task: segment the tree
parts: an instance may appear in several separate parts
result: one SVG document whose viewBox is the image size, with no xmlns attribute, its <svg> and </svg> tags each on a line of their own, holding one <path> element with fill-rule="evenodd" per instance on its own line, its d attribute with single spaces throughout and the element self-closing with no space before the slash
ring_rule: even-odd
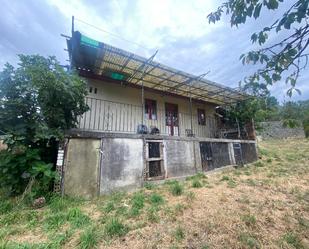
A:
<svg viewBox="0 0 309 249">
<path fill-rule="evenodd" d="M 255 64 L 260 63 L 262 67 L 252 75 L 245 79 L 245 83 L 262 83 L 267 85 L 271 85 L 276 82 L 281 80 L 285 75 L 285 82 L 291 86 L 287 93 L 290 97 L 294 91 L 301 92 L 296 87 L 296 83 L 301 71 L 307 67 L 308 58 L 309 32 L 309 25 L 308 21 L 309 17 L 309 0 L 288 1 L 291 3 L 282 16 L 273 23 L 265 27 L 261 30 L 251 35 L 251 40 L 253 44 L 258 44 L 261 48 L 241 55 L 240 58 L 243 64 Z M 276 10 L 282 4 L 284 0 L 229 0 L 218 7 L 216 11 L 211 13 L 207 16 L 209 23 L 214 23 L 220 20 L 223 13 L 230 16 L 230 20 L 231 26 L 236 26 L 246 23 L 248 18 L 258 19 L 262 9 L 271 10 Z M 269 37 L 271 33 L 280 34 L 280 33 L 288 34 L 281 41 L 266 46 Z"/>
<path fill-rule="evenodd" d="M 270 94 L 269 90 L 267 89 L 267 85 L 252 82 L 245 84 L 245 91 L 251 94 L 251 98 L 245 100 L 241 102 L 231 105 L 227 108 L 226 117 L 233 123 L 236 119 L 239 123 L 240 127 L 242 127 L 253 119 L 256 123 L 269 120 L 275 120 L 279 118 L 278 111 L 279 104 L 276 98 Z"/>
<path fill-rule="evenodd" d="M 19 193 L 32 176 L 40 176 L 42 180 L 50 171 L 43 172 L 49 167 L 53 160 L 51 158 L 57 142 L 63 138 L 65 130 L 76 127 L 78 117 L 88 110 L 88 106 L 85 103 L 84 99 L 87 94 L 85 82 L 75 74 L 67 71 L 59 64 L 55 57 L 50 57 L 46 58 L 36 55 L 29 56 L 23 55 L 19 55 L 20 60 L 19 67 L 15 68 L 11 64 L 6 64 L 2 72 L 0 72 L 0 130 L 6 134 L 7 151 L 1 152 L 0 159 L 0 185 L 10 187 L 10 193 Z M 14 186 L 8 186 L 14 184 Z"/>
</svg>

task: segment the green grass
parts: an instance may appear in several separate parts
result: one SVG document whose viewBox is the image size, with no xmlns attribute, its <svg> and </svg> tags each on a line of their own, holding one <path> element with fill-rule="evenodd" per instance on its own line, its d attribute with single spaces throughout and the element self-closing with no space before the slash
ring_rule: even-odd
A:
<svg viewBox="0 0 309 249">
<path fill-rule="evenodd" d="M 43 223 L 47 231 L 59 229 L 62 225 L 66 223 L 66 213 L 62 212 L 57 212 L 59 213 L 53 213 L 46 215 L 45 219 L 44 219 Z"/>
<path fill-rule="evenodd" d="M 248 233 L 241 233 L 239 236 L 239 241 L 246 247 L 244 248 L 256 249 L 261 248 L 259 243 L 256 239 L 255 236 L 252 235 Z"/>
<path fill-rule="evenodd" d="M 242 220 L 247 226 L 251 227 L 255 226 L 257 221 L 256 222 L 256 217 L 253 215 L 247 214 L 242 216 Z"/>
<path fill-rule="evenodd" d="M 148 190 L 152 190 L 156 188 L 156 185 L 152 183 L 146 182 L 144 184 L 144 188 L 146 188 Z"/>
<path fill-rule="evenodd" d="M 147 216 L 147 220 L 153 223 L 157 223 L 158 222 L 160 218 L 158 214 L 158 208 L 154 206 L 148 208 L 146 218 Z"/>
<path fill-rule="evenodd" d="M 195 179 L 192 181 L 192 187 L 195 188 L 201 188 L 203 186 L 201 182 L 199 180 Z"/>
<path fill-rule="evenodd" d="M 299 238 L 296 234 L 292 232 L 289 232 L 283 235 L 283 241 L 297 249 L 299 249 L 304 248 Z"/>
<path fill-rule="evenodd" d="M 67 214 L 67 220 L 73 227 L 80 228 L 89 224 L 90 224 L 91 221 L 89 217 L 83 213 L 82 212 L 79 208 L 72 208 L 71 210 L 70 208 Z"/>
<path fill-rule="evenodd" d="M 177 196 L 179 196 L 183 194 L 184 190 L 184 186 L 182 185 L 177 181 L 176 182 L 170 185 L 170 193 L 171 191 L 172 195 Z"/>
<path fill-rule="evenodd" d="M 156 205 L 160 205 L 164 203 L 165 201 L 164 199 L 160 194 L 156 193 L 152 193 L 150 197 L 149 198 L 149 199 L 151 203 L 151 204 Z"/>
<path fill-rule="evenodd" d="M 138 193 L 134 193 L 131 199 L 131 204 L 130 215 L 134 217 L 139 215 L 141 210 L 145 205 L 145 196 L 143 192 L 136 192 Z"/>
<path fill-rule="evenodd" d="M 262 248 L 266 247 L 277 248 L 306 248 L 309 221 L 307 216 L 309 199 L 309 192 L 307 188 L 309 149 L 308 141 L 294 141 L 282 144 L 277 141 L 264 143 L 259 143 L 261 147 L 267 147 L 261 160 L 246 167 L 216 173 L 207 177 L 203 173 L 188 177 L 186 181 L 171 180 L 161 185 L 155 185 L 149 182 L 139 191 L 132 193 L 118 192 L 88 201 L 76 198 L 62 197 L 56 195 L 46 196 L 46 205 L 39 209 L 34 209 L 26 203 L 17 203 L 17 198 L 1 199 L 0 193 L 0 249 L 5 248 L 57 249 L 64 248 L 95 248 L 132 247 L 158 245 L 163 248 L 183 248 L 187 246 L 194 248 Z M 195 189 L 202 184 L 203 188 Z M 276 229 L 271 228 L 275 225 Z"/>
<path fill-rule="evenodd" d="M 99 236 L 98 233 L 94 227 L 90 227 L 83 231 L 80 236 L 79 248 L 84 249 L 88 249 L 95 248 L 97 245 L 99 240 Z"/>
<path fill-rule="evenodd" d="M 174 232 L 174 236 L 177 241 L 183 240 L 185 238 L 185 234 L 184 230 L 181 226 L 177 226 L 177 227 Z"/>
<path fill-rule="evenodd" d="M 13 201 L 8 200 L 4 200 L 0 199 L 0 215 L 8 213 L 12 211 L 14 206 L 12 202 Z"/>
<path fill-rule="evenodd" d="M 107 234 L 108 235 L 112 237 L 115 236 L 121 236 L 125 235 L 128 231 L 128 227 L 123 224 L 118 218 L 111 218 L 110 221 L 109 219 L 105 225 L 105 230 Z"/>
</svg>

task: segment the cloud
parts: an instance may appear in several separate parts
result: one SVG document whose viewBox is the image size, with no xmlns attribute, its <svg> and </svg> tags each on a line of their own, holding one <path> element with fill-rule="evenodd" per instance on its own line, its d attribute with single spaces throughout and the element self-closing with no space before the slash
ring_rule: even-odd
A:
<svg viewBox="0 0 309 249">
<path fill-rule="evenodd" d="M 276 19 L 289 4 L 285 2 L 279 11 L 262 13 L 262 18 L 256 20 L 248 20 L 245 25 L 241 25 L 237 28 L 231 28 L 227 17 L 217 24 L 208 24 L 206 18 L 207 14 L 216 9 L 222 1 L 210 0 L 181 1 L 177 0 L 162 0 L 152 1 L 138 0 L 134 1 L 126 0 L 78 0 L 14 1 L 4 0 L 1 7 L 3 11 L 0 16 L 0 69 L 7 60 L 13 63 L 17 61 L 16 54 L 21 53 L 31 54 L 56 55 L 62 64 L 67 64 L 67 53 L 62 49 L 66 47 L 65 41 L 59 33 L 70 34 L 71 28 L 71 15 L 76 16 L 75 29 L 97 40 L 102 41 L 146 57 L 150 56 L 158 49 L 158 53 L 155 60 L 166 65 L 198 75 L 210 71 L 206 78 L 233 87 L 237 87 L 240 80 L 254 72 L 255 66 L 243 66 L 239 60 L 239 55 L 253 49 L 250 39 L 252 33 L 259 30 Z M 297 84 L 302 92 L 302 96 L 295 96 L 295 99 L 309 99 L 308 83 L 309 77 L 309 69 L 300 78 Z M 282 101 L 287 87 L 283 82 L 271 88 L 272 93 Z M 85 21 L 101 29 L 101 31 L 83 23 L 79 20 Z M 269 43 L 276 41 L 277 36 L 270 36 Z M 117 34 L 117 38 L 109 33 Z"/>
</svg>

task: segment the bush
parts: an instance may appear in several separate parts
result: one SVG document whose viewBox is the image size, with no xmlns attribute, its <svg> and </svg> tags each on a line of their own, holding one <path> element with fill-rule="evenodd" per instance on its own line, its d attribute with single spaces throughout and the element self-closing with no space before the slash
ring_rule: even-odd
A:
<svg viewBox="0 0 309 249">
<path fill-rule="evenodd" d="M 16 146 L 11 150 L 5 150 L 0 152 L 0 187 L 6 191 L 8 195 L 17 195 L 23 193 L 28 184 L 32 182 L 33 184 L 31 189 L 34 197 L 39 195 L 48 191 L 51 183 L 56 176 L 56 173 L 52 169 L 52 164 L 47 164 L 41 160 L 38 149 L 27 148 L 24 146 Z"/>
</svg>

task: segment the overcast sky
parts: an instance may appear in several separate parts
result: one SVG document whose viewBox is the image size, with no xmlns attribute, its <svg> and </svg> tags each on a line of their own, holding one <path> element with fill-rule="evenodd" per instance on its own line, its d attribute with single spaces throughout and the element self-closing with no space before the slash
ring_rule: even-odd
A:
<svg viewBox="0 0 309 249">
<path fill-rule="evenodd" d="M 18 53 L 29 54 L 55 55 L 62 64 L 67 64 L 68 55 L 64 50 L 66 46 L 65 39 L 59 35 L 62 33 L 70 35 L 71 29 L 71 15 L 76 17 L 75 29 L 95 39 L 146 57 L 150 56 L 157 50 L 159 51 L 155 60 L 163 64 L 198 75 L 210 71 L 206 78 L 231 87 L 237 87 L 239 81 L 254 71 L 253 66 L 243 66 L 239 60 L 239 55 L 253 48 L 250 39 L 252 33 L 273 22 L 289 5 L 289 0 L 276 12 L 262 12 L 262 17 L 256 21 L 251 20 L 238 28 L 231 28 L 227 18 L 217 24 L 208 24 L 206 17 L 208 13 L 216 9 L 222 1 L 218 0 L 158 0 L 154 1 L 144 0 L 48 0 L 2 0 L 0 14 L 0 70 L 7 61 L 15 65 Z M 309 99 L 309 68 L 302 74 L 298 81 L 297 86 L 303 92 L 301 96 L 295 94 L 292 100 Z M 290 99 L 284 94 L 288 87 L 282 82 L 272 87 L 271 92 L 281 101 Z M 92 24 L 104 30 L 121 37 L 122 39 L 84 24 L 79 20 Z M 270 42 L 275 42 L 278 36 L 270 37 Z"/>
</svg>

